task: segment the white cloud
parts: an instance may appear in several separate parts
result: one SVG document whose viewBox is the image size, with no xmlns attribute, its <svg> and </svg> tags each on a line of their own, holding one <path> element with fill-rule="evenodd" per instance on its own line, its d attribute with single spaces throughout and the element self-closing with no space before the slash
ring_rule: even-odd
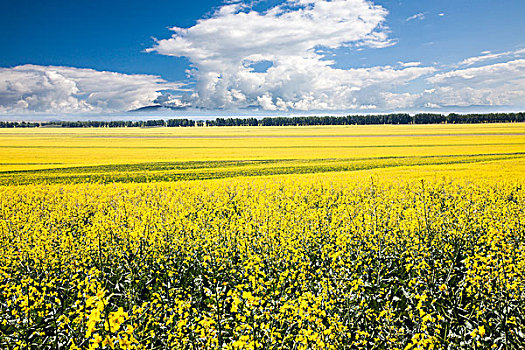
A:
<svg viewBox="0 0 525 350">
<path fill-rule="evenodd" d="M 414 67 L 421 66 L 421 62 L 420 62 L 414 61 L 416 62 L 399 62 L 397 63 L 403 67 Z"/>
<path fill-rule="evenodd" d="M 147 75 L 131 75 L 87 69 L 68 67 L 27 65 L 10 68 L 0 68 L 0 113 L 86 113 L 121 112 L 150 105 L 161 96 L 161 90 L 180 90 L 181 84 L 167 82 L 157 76 Z M 171 104 L 183 103 L 171 97 Z"/>
<path fill-rule="evenodd" d="M 391 93 L 385 90 L 378 93 L 385 102 L 384 106 L 389 106 L 390 110 L 413 110 L 464 107 L 483 106 L 488 108 L 493 107 L 508 107 L 525 108 L 525 59 L 516 59 L 511 61 L 475 67 L 460 69 L 454 69 L 447 72 L 439 72 L 425 79 L 427 86 L 420 92 Z"/>
<path fill-rule="evenodd" d="M 525 80 L 525 75 L 523 74 L 525 70 L 525 59 L 519 59 L 507 62 L 488 65 L 480 67 L 470 68 L 455 70 L 449 72 L 437 74 L 427 79 L 429 82 L 441 84 L 460 80 L 465 82 L 467 79 L 469 84 L 483 85 L 487 86 L 494 82 L 517 81 Z"/>
<path fill-rule="evenodd" d="M 429 90 L 420 95 L 418 104 L 430 103 L 435 106 L 516 106 L 521 107 L 525 106 L 525 59 L 519 59 L 506 62 L 471 68 L 454 70 L 443 73 L 439 73 L 426 79 L 429 83 L 433 84 L 434 89 Z"/>
<path fill-rule="evenodd" d="M 380 94 L 387 102 L 387 104 L 391 110 L 402 109 L 409 109 L 413 107 L 418 97 L 418 94 L 404 93 L 398 93 L 384 92 Z"/>
<path fill-rule="evenodd" d="M 277 110 L 277 105 L 276 107 L 272 100 L 272 97 L 268 95 L 262 95 L 264 96 L 259 96 L 257 97 L 257 101 L 262 108 L 266 110 Z M 283 107 L 282 103 L 280 103 L 281 107 Z M 283 100 L 279 101 L 282 102 L 282 101 Z"/>
<path fill-rule="evenodd" d="M 485 53 L 485 54 L 478 56 L 470 57 L 466 59 L 465 59 L 458 64 L 463 65 L 473 65 L 477 63 L 489 60 L 491 60 L 506 56 L 508 54 L 506 53 L 501 53 L 495 54 L 489 53 Z"/>
<path fill-rule="evenodd" d="M 404 21 L 408 22 L 414 20 L 423 20 L 425 18 L 425 14 L 423 13 L 418 13 L 416 14 L 415 14 L 405 19 L 407 20 Z"/>
<path fill-rule="evenodd" d="M 518 57 L 525 54 L 525 48 L 516 50 L 497 53 L 493 53 L 490 51 L 485 51 L 481 52 L 481 55 L 467 58 L 460 62 L 459 65 L 465 65 L 470 66 L 481 62 L 488 61 L 511 56 Z"/>
<path fill-rule="evenodd" d="M 229 4 L 218 9 L 210 18 L 202 19 L 190 28 L 171 28 L 174 33 L 171 38 L 157 41 L 156 45 L 148 50 L 164 55 L 188 57 L 193 67 L 190 73 L 197 81 L 195 94 L 191 102 L 195 107 L 230 109 L 254 106 L 269 110 L 347 109 L 370 105 L 381 106 L 386 103 L 375 92 L 408 82 L 435 70 L 429 67 L 415 67 L 414 63 L 399 69 L 388 66 L 365 68 L 340 69 L 332 67 L 335 62 L 324 57 L 323 50 L 347 47 L 357 49 L 365 47 L 379 48 L 393 44 L 384 25 L 387 12 L 384 8 L 363 0 L 294 0 L 271 8 L 265 12 L 258 12 L 240 4 Z M 269 62 L 270 67 L 263 72 L 251 68 L 258 62 Z"/>
<path fill-rule="evenodd" d="M 514 106 L 525 107 L 525 59 L 521 59 L 525 49 L 494 53 L 486 50 L 478 56 L 468 58 L 453 66 L 425 66 L 418 62 L 394 62 L 390 65 L 361 68 L 340 68 L 335 66 L 337 59 L 334 49 L 362 50 L 393 45 L 384 22 L 388 11 L 365 0 L 289 0 L 264 12 L 258 12 L 244 4 L 231 2 L 189 28 L 172 28 L 174 33 L 171 38 L 160 40 L 149 50 L 163 55 L 187 57 L 192 64 L 187 73 L 195 79 L 195 88 L 181 96 L 172 90 L 181 90 L 183 84 L 167 82 L 158 76 L 148 75 L 131 75 L 68 67 L 26 65 L 10 68 L 0 68 L 0 113 L 101 113 L 125 111 L 157 103 L 178 107 L 187 106 L 212 110 L 233 110 L 245 108 L 256 108 L 269 111 L 364 110 L 390 111 L 461 106 Z"/>
</svg>

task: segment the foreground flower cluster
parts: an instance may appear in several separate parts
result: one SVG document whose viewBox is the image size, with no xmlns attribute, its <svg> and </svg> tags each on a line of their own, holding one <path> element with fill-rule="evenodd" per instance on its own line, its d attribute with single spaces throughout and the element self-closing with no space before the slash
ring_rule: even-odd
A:
<svg viewBox="0 0 525 350">
<path fill-rule="evenodd" d="M 299 177 L 250 180 L 246 179 L 167 184 L 68 185 L 5 187 L 0 193 L 0 347 L 6 349 L 345 349 L 525 348 L 525 192 L 519 185 L 482 181 L 399 181 L 375 178 L 364 181 L 336 181 L 327 176 L 323 180 Z"/>
</svg>

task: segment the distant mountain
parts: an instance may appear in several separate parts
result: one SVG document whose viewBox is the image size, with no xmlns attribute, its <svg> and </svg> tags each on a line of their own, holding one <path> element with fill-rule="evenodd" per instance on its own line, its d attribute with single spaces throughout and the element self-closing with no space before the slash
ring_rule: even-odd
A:
<svg viewBox="0 0 525 350">
<path fill-rule="evenodd" d="M 149 112 L 156 111 L 154 112 L 165 111 L 172 111 L 177 110 L 175 111 L 185 110 L 188 108 L 184 106 L 179 106 L 159 105 L 149 105 L 151 106 L 146 106 L 142 107 L 132 110 L 128 111 L 129 113 L 140 112 Z"/>
</svg>

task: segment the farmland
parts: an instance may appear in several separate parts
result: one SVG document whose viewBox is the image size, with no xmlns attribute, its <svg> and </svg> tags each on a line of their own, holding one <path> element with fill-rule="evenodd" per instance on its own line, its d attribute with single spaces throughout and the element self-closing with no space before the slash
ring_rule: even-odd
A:
<svg viewBox="0 0 525 350">
<path fill-rule="evenodd" d="M 521 124 L 485 124 L 481 125 L 411 125 L 308 127 L 168 128 L 67 129 L 55 128 L 30 130 L 24 129 L 5 129 L 0 132 L 0 184 L 19 184 L 41 182 L 145 182 L 219 178 L 249 175 L 263 175 L 357 170 L 417 165 L 473 163 L 523 157 L 525 150 L 525 127 Z"/>
<path fill-rule="evenodd" d="M 10 349 L 429 349 L 472 348 L 517 349 L 525 347 L 525 124 L 417 125 L 307 127 L 155 128 L 1 130 L 0 144 L 0 347 Z"/>
</svg>

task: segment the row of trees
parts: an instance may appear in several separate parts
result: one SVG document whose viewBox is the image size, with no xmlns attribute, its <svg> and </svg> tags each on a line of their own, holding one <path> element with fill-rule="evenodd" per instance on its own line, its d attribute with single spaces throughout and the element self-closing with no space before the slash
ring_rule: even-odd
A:
<svg viewBox="0 0 525 350">
<path fill-rule="evenodd" d="M 244 118 L 246 119 L 240 118 L 217 118 L 214 120 L 206 121 L 206 125 L 209 126 L 255 126 L 262 125 L 258 119 L 254 118 Z"/>
<path fill-rule="evenodd" d="M 525 111 L 518 113 L 501 113 L 479 114 L 459 114 L 453 113 L 446 115 L 442 114 L 424 113 L 416 114 L 412 116 L 406 113 L 375 115 L 353 115 L 337 117 L 332 116 L 312 117 L 282 117 L 264 118 L 259 121 L 259 125 L 268 126 L 288 126 L 315 125 L 366 125 L 389 124 L 443 124 L 445 123 L 456 124 L 512 122 L 525 122 Z"/>
<path fill-rule="evenodd" d="M 8 122 L 0 121 L 0 128 L 15 128 L 38 127 L 54 127 L 77 128 L 102 128 L 125 127 L 160 127 L 164 126 L 169 127 L 182 127 L 205 126 L 203 121 L 198 122 L 188 119 L 171 119 L 167 120 L 158 120 L 136 121 L 63 121 L 41 122 Z"/>
<path fill-rule="evenodd" d="M 525 122 L 525 112 L 517 113 L 462 114 L 451 113 L 447 115 L 443 114 L 423 113 L 412 115 L 405 113 L 372 115 L 326 116 L 288 117 L 266 117 L 261 119 L 251 118 L 218 118 L 206 121 L 196 121 L 189 119 L 150 120 L 144 121 L 64 121 L 42 122 L 8 122 L 0 121 L 0 128 L 54 127 L 68 127 L 72 128 L 93 127 L 187 127 L 220 126 L 295 126 L 318 125 L 367 125 L 390 124 L 460 124 L 483 123 Z"/>
<path fill-rule="evenodd" d="M 16 128 L 14 127 L 21 128 L 29 128 L 38 127 L 42 124 L 39 123 L 33 122 L 24 122 L 26 121 L 18 122 L 12 122 L 0 121 L 0 128 Z"/>
</svg>

